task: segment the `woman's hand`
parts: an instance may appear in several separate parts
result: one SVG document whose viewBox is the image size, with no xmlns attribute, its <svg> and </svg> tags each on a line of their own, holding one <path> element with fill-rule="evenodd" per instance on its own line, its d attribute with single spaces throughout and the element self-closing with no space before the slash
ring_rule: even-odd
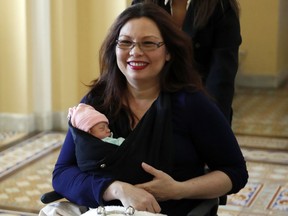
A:
<svg viewBox="0 0 288 216">
<path fill-rule="evenodd" d="M 152 194 L 151 194 L 147 191 L 139 187 L 139 188 L 127 183 L 118 181 L 115 181 L 108 187 L 104 193 L 103 198 L 104 200 L 108 201 L 117 199 L 121 201 L 122 205 L 127 208 L 127 207 L 131 206 L 135 209 L 139 211 L 146 211 L 154 213 L 158 213 L 162 210 L 161 209 L 158 203 Z"/>
<path fill-rule="evenodd" d="M 148 173 L 149 173 L 154 176 L 153 180 L 149 182 L 144 183 L 135 185 L 137 188 L 143 189 L 150 193 L 159 201 L 164 201 L 174 199 L 179 199 L 178 197 L 179 187 L 177 187 L 181 185 L 170 176 L 164 172 L 160 170 L 158 170 L 151 166 L 143 162 L 142 164 L 142 168 Z"/>
<path fill-rule="evenodd" d="M 210 172 L 202 176 L 195 177 L 182 182 L 176 181 L 170 176 L 166 173 L 151 166 L 145 163 L 142 163 L 142 168 L 148 173 L 154 176 L 153 180 L 149 182 L 144 183 L 135 185 L 137 187 L 145 190 L 151 194 L 159 201 L 173 200 L 188 199 L 209 199 L 218 197 L 228 193 L 232 188 L 232 182 L 230 178 L 223 172 L 218 170 Z"/>
</svg>

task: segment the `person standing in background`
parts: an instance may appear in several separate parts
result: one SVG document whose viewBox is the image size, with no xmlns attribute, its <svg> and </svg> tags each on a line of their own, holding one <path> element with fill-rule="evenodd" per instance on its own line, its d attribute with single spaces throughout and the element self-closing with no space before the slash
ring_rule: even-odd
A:
<svg viewBox="0 0 288 216">
<path fill-rule="evenodd" d="M 236 75 L 238 68 L 238 55 L 239 47 L 242 41 L 240 30 L 239 13 L 239 6 L 237 0 L 133 0 L 132 4 L 143 2 L 151 2 L 155 3 L 170 13 L 177 25 L 191 37 L 193 44 L 195 61 L 202 78 L 202 80 L 208 92 L 212 96 L 230 124 L 232 123 L 232 104 L 234 93 L 234 84 Z"/>
</svg>

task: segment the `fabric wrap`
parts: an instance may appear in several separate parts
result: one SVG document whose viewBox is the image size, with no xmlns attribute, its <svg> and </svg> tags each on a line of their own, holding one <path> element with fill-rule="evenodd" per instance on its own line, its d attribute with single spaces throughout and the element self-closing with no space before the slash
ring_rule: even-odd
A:
<svg viewBox="0 0 288 216">
<path fill-rule="evenodd" d="M 141 166 L 141 162 L 145 162 L 154 167 L 170 174 L 173 167 L 173 147 L 171 119 L 171 102 L 169 94 L 161 93 L 157 99 L 139 122 L 135 129 L 126 137 L 124 142 L 120 146 L 116 146 L 103 141 L 95 137 L 88 133 L 73 127 L 69 121 L 70 128 L 74 141 L 75 141 L 77 162 L 81 170 L 90 172 L 96 175 L 100 175 L 135 184 L 145 182 L 151 180 L 152 176 L 144 171 Z M 122 135 L 117 130 L 117 134 Z"/>
</svg>

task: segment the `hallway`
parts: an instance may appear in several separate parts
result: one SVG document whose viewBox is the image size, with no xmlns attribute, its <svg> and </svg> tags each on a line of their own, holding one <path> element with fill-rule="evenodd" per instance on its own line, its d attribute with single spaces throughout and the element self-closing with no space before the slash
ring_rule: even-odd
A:
<svg viewBox="0 0 288 216">
<path fill-rule="evenodd" d="M 219 216 L 259 216 L 272 215 L 283 216 L 288 214 L 288 171 L 287 167 L 288 163 L 288 84 L 276 90 L 274 89 L 267 89 L 237 88 L 233 105 L 234 110 L 233 129 L 236 135 L 246 160 L 250 176 L 249 181 L 245 188 L 238 193 L 228 197 L 228 202 L 226 206 L 220 206 L 219 212 Z M 36 215 L 39 210 L 43 205 L 39 200 L 40 195 L 45 192 L 52 190 L 51 185 L 51 173 L 66 132 L 43 132 L 26 138 L 24 134 L 19 134 L 11 132 L 1 132 L 0 139 L 0 161 L 1 165 L 0 176 L 0 215 Z"/>
</svg>

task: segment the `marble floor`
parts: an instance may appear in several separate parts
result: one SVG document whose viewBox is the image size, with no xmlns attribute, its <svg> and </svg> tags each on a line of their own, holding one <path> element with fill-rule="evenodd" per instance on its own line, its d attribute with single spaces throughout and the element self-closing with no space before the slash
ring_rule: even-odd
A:
<svg viewBox="0 0 288 216">
<path fill-rule="evenodd" d="M 236 134 L 242 134 L 255 136 L 276 137 L 288 137 L 288 84 L 287 84 L 278 89 L 264 89 L 242 88 L 237 88 L 233 103 L 234 112 L 232 125 L 234 130 Z"/>
<path fill-rule="evenodd" d="M 288 89 L 286 85 L 279 89 L 249 89 L 245 88 L 237 89 L 233 105 L 234 111 L 233 128 L 247 162 L 248 169 L 250 176 L 249 181 L 245 188 L 236 194 L 228 196 L 228 200 L 227 205 L 219 207 L 219 216 L 266 216 L 270 215 L 281 216 L 288 215 L 288 121 Z M 51 183 L 51 173 L 56 159 L 65 136 L 65 132 L 43 132 L 29 136 L 15 132 L 0 131 L 0 216 L 26 216 L 37 215 L 38 211 L 44 206 L 40 201 L 40 196 L 45 192 L 52 190 Z"/>
</svg>

